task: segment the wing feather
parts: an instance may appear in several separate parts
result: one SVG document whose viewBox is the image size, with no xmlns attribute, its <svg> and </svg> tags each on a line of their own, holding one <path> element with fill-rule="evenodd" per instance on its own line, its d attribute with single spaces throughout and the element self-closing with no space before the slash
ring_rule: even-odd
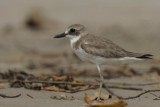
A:
<svg viewBox="0 0 160 107">
<path fill-rule="evenodd" d="M 85 36 L 87 37 L 84 39 L 83 40 L 85 41 L 82 41 L 81 46 L 81 48 L 85 50 L 85 52 L 86 52 L 93 55 L 107 58 L 116 58 L 127 57 L 127 51 L 126 51 L 117 45 L 115 44 L 111 41 L 105 38 L 101 37 L 94 36 L 90 37 Z"/>
</svg>

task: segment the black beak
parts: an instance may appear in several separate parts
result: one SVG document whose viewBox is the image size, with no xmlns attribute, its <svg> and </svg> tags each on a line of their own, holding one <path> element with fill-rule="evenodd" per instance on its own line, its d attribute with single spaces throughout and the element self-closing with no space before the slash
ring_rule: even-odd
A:
<svg viewBox="0 0 160 107">
<path fill-rule="evenodd" d="M 55 38 L 61 38 L 66 36 L 66 34 L 64 33 L 60 34 L 57 35 L 53 37 Z"/>
</svg>

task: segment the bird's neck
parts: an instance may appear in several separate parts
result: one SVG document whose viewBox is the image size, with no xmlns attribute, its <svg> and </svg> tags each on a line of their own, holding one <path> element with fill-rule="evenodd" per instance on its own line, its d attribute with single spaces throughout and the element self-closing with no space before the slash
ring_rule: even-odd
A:
<svg viewBox="0 0 160 107">
<path fill-rule="evenodd" d="M 82 36 L 78 36 L 74 37 L 70 39 L 70 43 L 73 44 L 77 42 L 81 37 Z"/>
<path fill-rule="evenodd" d="M 76 36 L 78 37 L 75 37 L 71 39 L 70 40 L 71 48 L 73 49 L 75 49 L 80 46 L 77 46 L 77 43 L 79 43 L 81 36 Z"/>
</svg>

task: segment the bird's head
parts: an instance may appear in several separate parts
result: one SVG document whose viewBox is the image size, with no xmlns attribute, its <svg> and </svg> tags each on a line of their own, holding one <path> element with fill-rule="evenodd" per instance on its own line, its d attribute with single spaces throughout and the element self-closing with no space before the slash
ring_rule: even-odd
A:
<svg viewBox="0 0 160 107">
<path fill-rule="evenodd" d="M 64 31 L 66 32 L 59 34 L 55 36 L 54 37 L 54 38 L 58 38 L 67 37 L 71 40 L 76 38 L 80 38 L 82 36 L 86 35 L 87 33 L 86 29 L 83 25 L 79 24 L 75 24 L 70 26 Z"/>
</svg>

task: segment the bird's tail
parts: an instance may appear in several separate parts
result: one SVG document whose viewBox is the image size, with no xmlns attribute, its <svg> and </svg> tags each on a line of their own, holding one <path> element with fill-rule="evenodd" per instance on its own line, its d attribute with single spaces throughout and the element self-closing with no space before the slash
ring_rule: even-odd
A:
<svg viewBox="0 0 160 107">
<path fill-rule="evenodd" d="M 143 54 L 139 53 L 127 52 L 129 57 L 135 57 L 141 59 L 153 59 L 153 55 L 149 54 Z"/>
<path fill-rule="evenodd" d="M 153 55 L 149 54 L 144 54 L 135 58 L 146 59 L 152 59 L 153 57 Z"/>
</svg>

